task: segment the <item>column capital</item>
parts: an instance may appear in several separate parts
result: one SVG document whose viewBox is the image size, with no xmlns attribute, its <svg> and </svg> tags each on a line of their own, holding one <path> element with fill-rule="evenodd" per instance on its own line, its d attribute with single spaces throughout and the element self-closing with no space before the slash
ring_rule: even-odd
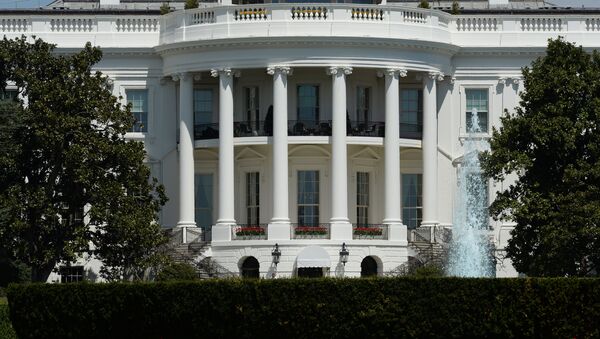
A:
<svg viewBox="0 0 600 339">
<path fill-rule="evenodd" d="M 391 67 L 389 68 L 385 68 L 387 69 L 377 71 L 377 76 L 380 77 L 388 76 L 395 77 L 395 76 L 402 77 L 406 77 L 407 75 L 407 71 L 405 68 L 399 67 Z"/>
<path fill-rule="evenodd" d="M 498 80 L 498 84 L 503 85 L 505 85 L 508 81 L 509 79 L 505 77 L 500 77 Z"/>
<path fill-rule="evenodd" d="M 428 78 L 432 80 L 443 81 L 445 76 L 443 72 L 437 71 L 432 71 L 428 72 Z"/>
<path fill-rule="evenodd" d="M 179 72 L 171 75 L 171 79 L 175 82 L 177 82 L 181 80 L 186 80 L 190 77 L 190 73 L 188 72 Z"/>
<path fill-rule="evenodd" d="M 520 83 L 521 79 L 519 78 L 510 78 L 511 81 L 512 79 L 512 83 L 518 85 Z"/>
<path fill-rule="evenodd" d="M 327 76 L 328 75 L 336 75 L 339 73 L 346 75 L 351 75 L 353 70 L 352 67 L 346 66 L 331 66 L 326 69 Z"/>
<path fill-rule="evenodd" d="M 274 65 L 272 66 L 268 66 L 266 70 L 267 74 L 271 75 L 275 75 L 277 73 L 284 75 L 291 75 L 292 73 L 292 68 L 288 66 L 282 65 Z"/>
<path fill-rule="evenodd" d="M 214 68 L 210 70 L 210 75 L 213 77 L 218 77 L 222 75 L 229 77 L 233 76 L 237 77 L 241 77 L 241 72 L 238 70 L 234 70 L 230 68 Z"/>
</svg>

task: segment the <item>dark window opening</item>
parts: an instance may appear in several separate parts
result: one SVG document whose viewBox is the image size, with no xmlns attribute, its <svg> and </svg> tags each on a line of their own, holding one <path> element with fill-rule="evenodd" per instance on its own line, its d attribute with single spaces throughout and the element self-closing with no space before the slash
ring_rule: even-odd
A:
<svg viewBox="0 0 600 339">
<path fill-rule="evenodd" d="M 378 271 L 378 267 L 377 263 L 373 257 L 367 256 L 362 260 L 361 265 L 361 277 L 366 277 L 377 276 Z"/>
</svg>

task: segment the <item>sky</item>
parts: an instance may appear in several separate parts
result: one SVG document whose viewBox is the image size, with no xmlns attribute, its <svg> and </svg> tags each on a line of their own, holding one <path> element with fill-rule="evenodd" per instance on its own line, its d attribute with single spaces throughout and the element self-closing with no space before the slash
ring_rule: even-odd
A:
<svg viewBox="0 0 600 339">
<path fill-rule="evenodd" d="M 0 8 L 35 8 L 44 6 L 51 2 L 51 0 L 0 0 Z M 580 6 L 600 8 L 600 0 L 546 0 L 559 6 L 582 7 Z"/>
</svg>

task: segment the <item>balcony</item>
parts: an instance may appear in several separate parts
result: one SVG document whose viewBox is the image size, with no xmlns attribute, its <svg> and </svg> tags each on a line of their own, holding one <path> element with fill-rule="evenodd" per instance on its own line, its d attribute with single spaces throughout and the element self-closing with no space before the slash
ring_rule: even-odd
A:
<svg viewBox="0 0 600 339">
<path fill-rule="evenodd" d="M 288 120 L 288 136 L 332 136 L 332 120 L 321 120 L 317 121 L 313 120 Z"/>
<path fill-rule="evenodd" d="M 268 236 L 268 228 L 267 224 L 239 224 L 232 227 L 232 231 L 231 240 L 266 240 Z"/>
<path fill-rule="evenodd" d="M 291 224 L 292 228 L 292 232 L 291 237 L 293 239 L 330 239 L 330 224 L 326 223 L 321 224 L 312 225 L 298 224 Z"/>
<path fill-rule="evenodd" d="M 272 122 L 273 121 L 265 120 L 261 121 L 242 121 L 234 122 L 234 137 L 241 137 L 264 136 L 272 136 L 273 129 Z"/>
<path fill-rule="evenodd" d="M 378 121 L 358 122 L 354 121 L 349 123 L 347 129 L 347 135 L 350 136 L 379 137 L 385 137 L 385 122 Z M 422 139 L 422 124 L 400 123 L 400 138 L 420 140 Z"/>
<path fill-rule="evenodd" d="M 353 234 L 353 239 L 358 239 L 381 240 L 388 240 L 388 229 L 387 225 L 379 224 L 352 224 Z"/>
<path fill-rule="evenodd" d="M 206 124 L 194 124 L 194 140 L 219 139 L 219 123 L 210 123 Z"/>
</svg>

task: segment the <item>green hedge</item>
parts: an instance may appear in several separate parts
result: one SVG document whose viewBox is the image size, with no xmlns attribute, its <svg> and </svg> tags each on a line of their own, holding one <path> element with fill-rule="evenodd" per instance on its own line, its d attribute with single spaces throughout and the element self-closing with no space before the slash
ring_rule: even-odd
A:
<svg viewBox="0 0 600 339">
<path fill-rule="evenodd" d="M 120 284 L 12 285 L 7 289 L 13 325 L 20 338 L 180 338 L 261 337 L 304 338 L 429 337 L 434 338 L 463 337 L 492 337 L 585 338 L 600 337 L 600 279 L 468 279 L 446 278 L 388 278 L 384 279 L 349 279 L 218 280 L 145 284 Z"/>
<path fill-rule="evenodd" d="M 8 305 L 0 303 L 0 338 L 5 339 L 10 339 L 17 338 L 14 330 L 13 330 L 9 316 L 9 312 Z"/>
</svg>

